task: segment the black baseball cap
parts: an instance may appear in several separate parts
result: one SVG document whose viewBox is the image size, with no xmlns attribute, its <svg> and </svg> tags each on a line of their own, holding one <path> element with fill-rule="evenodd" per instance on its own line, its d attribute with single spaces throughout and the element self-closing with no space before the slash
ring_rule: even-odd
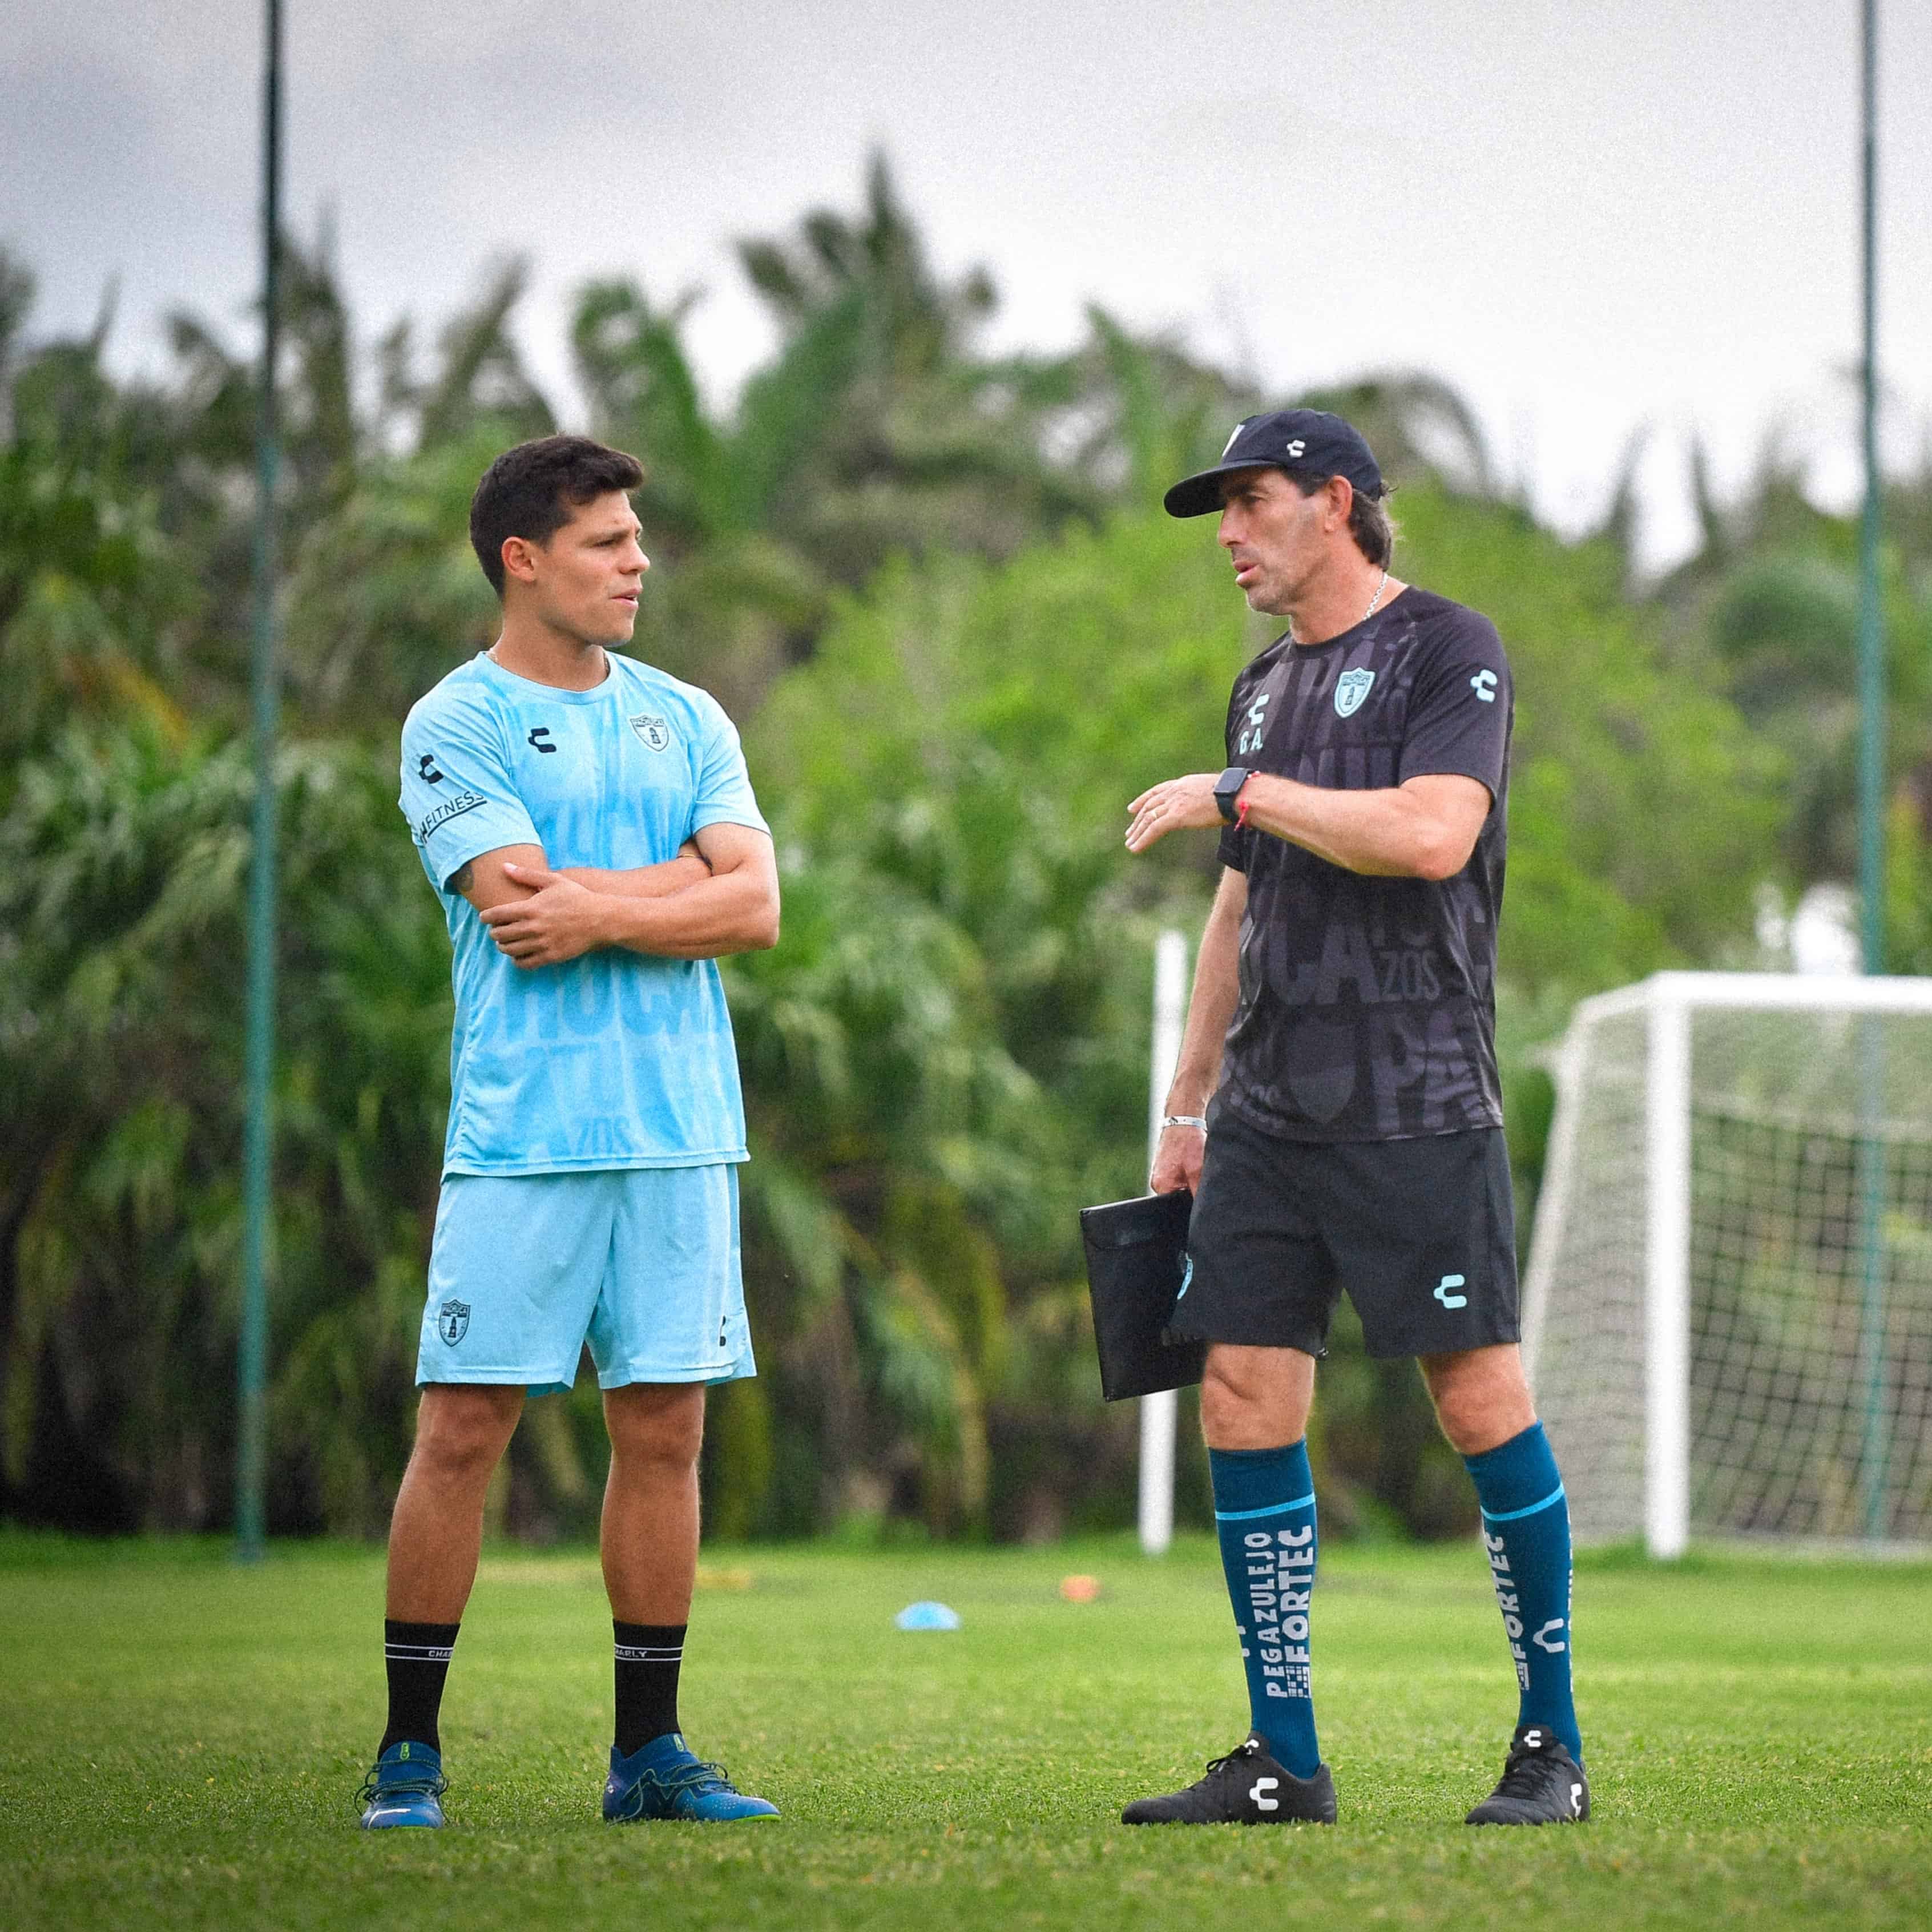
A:
<svg viewBox="0 0 1932 1932">
<path fill-rule="evenodd" d="M 1222 508 L 1217 479 L 1229 472 L 1265 465 L 1323 476 L 1342 476 L 1360 493 L 1375 499 L 1384 494 L 1384 482 L 1375 458 L 1361 434 L 1340 416 L 1318 410 L 1297 409 L 1266 412 L 1245 418 L 1236 426 L 1216 465 L 1178 482 L 1166 491 L 1162 502 L 1168 514 L 1179 519 L 1204 514 Z"/>
</svg>

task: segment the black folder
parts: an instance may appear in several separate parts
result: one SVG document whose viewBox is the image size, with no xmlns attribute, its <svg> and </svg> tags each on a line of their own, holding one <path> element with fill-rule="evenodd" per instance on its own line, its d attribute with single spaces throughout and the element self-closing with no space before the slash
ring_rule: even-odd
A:
<svg viewBox="0 0 1932 1932">
<path fill-rule="evenodd" d="M 1145 1196 L 1082 1209 L 1080 1217 L 1104 1397 L 1111 1401 L 1192 1384 L 1202 1378 L 1205 1342 L 1169 1342 L 1165 1334 L 1183 1283 L 1192 1195 L 1180 1192 Z"/>
</svg>

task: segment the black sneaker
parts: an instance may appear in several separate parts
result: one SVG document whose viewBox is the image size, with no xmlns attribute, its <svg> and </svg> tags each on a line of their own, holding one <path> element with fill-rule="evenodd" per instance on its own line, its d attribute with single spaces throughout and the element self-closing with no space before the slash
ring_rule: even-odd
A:
<svg viewBox="0 0 1932 1932">
<path fill-rule="evenodd" d="M 1134 1801 L 1120 1814 L 1124 1824 L 1191 1823 L 1264 1824 L 1293 1822 L 1334 1823 L 1337 1809 L 1332 1775 L 1324 1762 L 1308 1779 L 1297 1778 L 1273 1759 L 1260 1736 L 1252 1733 L 1234 1752 L 1208 1762 L 1205 1776 L 1190 1786 L 1174 1793 Z"/>
<path fill-rule="evenodd" d="M 1586 1821 L 1589 1816 L 1589 1791 L 1584 1770 L 1546 1726 L 1520 1726 L 1514 1734 L 1502 1778 L 1492 1794 L 1466 1815 L 1468 1824 L 1535 1825 Z"/>
</svg>

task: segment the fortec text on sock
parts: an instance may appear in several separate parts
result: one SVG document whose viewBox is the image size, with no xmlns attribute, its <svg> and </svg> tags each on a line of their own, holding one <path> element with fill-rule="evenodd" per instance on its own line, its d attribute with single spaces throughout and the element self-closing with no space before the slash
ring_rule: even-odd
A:
<svg viewBox="0 0 1932 1932">
<path fill-rule="evenodd" d="M 1483 1534 L 1496 1592 L 1518 1676 L 1520 1689 L 1527 1690 L 1530 1681 L 1527 1652 L 1523 1646 L 1524 1626 L 1520 1614 L 1520 1604 L 1502 1538 L 1490 1533 L 1486 1528 Z"/>
<path fill-rule="evenodd" d="M 1256 1622 L 1254 1640 L 1259 1650 L 1268 1697 L 1312 1697 L 1308 1646 L 1310 1606 L 1315 1558 L 1313 1528 L 1305 1526 L 1274 1533 L 1251 1532 L 1245 1536 L 1250 1600 Z"/>
</svg>

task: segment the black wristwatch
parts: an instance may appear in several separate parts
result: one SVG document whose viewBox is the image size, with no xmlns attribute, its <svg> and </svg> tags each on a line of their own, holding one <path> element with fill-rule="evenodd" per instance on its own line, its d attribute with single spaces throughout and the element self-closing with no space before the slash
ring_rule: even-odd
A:
<svg viewBox="0 0 1932 1932">
<path fill-rule="evenodd" d="M 1214 787 L 1214 796 L 1222 820 L 1231 824 L 1237 819 L 1237 801 L 1241 789 L 1252 774 L 1250 768 L 1234 764 L 1225 770 Z"/>
</svg>

